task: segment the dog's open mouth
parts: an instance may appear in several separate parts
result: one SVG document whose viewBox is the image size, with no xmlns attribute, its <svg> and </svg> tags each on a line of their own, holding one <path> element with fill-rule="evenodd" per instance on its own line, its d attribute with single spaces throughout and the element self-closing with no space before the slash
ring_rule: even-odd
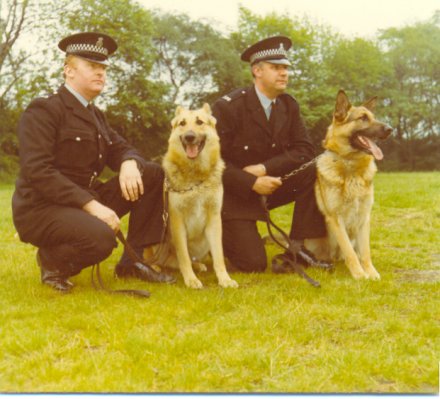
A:
<svg viewBox="0 0 440 399">
<path fill-rule="evenodd" d="M 352 146 L 359 149 L 360 150 L 370 154 L 373 155 L 376 160 L 381 160 L 383 159 L 383 155 L 382 151 L 375 142 L 374 140 L 369 137 L 362 135 L 357 134 L 359 135 L 356 135 L 352 136 L 351 141 Z"/>
<path fill-rule="evenodd" d="M 190 134 L 186 134 L 182 136 L 181 137 L 181 141 L 184 149 L 188 158 L 191 159 L 195 159 L 200 154 L 203 149 L 205 145 L 206 140 L 206 136 L 203 136 L 198 138 L 194 135 Z"/>
</svg>

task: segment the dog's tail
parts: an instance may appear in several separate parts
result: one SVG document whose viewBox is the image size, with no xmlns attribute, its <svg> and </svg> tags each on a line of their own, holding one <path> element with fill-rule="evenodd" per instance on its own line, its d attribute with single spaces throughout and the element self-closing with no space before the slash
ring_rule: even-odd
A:
<svg viewBox="0 0 440 399">
<path fill-rule="evenodd" d="M 144 256 L 147 263 L 151 265 L 156 265 L 162 267 L 166 267 L 169 256 L 171 252 L 171 244 L 169 239 L 168 234 L 163 234 L 161 241 L 155 249 L 151 251 L 147 254 L 144 251 Z"/>
</svg>

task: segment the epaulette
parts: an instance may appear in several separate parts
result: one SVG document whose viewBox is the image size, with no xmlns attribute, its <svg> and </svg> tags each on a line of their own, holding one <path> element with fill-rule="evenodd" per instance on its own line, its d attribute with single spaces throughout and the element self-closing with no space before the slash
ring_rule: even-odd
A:
<svg viewBox="0 0 440 399">
<path fill-rule="evenodd" d="M 241 97 L 247 93 L 246 88 L 238 88 L 240 89 L 235 89 L 235 90 L 222 97 L 222 99 L 228 102 L 234 101 L 235 100 Z"/>
</svg>

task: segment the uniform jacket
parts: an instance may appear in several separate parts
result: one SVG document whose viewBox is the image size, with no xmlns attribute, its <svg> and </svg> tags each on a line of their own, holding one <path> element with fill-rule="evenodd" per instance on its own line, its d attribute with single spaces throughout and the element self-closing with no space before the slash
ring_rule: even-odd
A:
<svg viewBox="0 0 440 399">
<path fill-rule="evenodd" d="M 275 119 L 274 126 L 270 125 L 263 108 L 257 96 L 254 86 L 249 88 L 238 89 L 216 101 L 213 107 L 213 113 L 217 121 L 217 129 L 221 143 L 222 156 L 226 164 L 223 180 L 225 190 L 223 212 L 223 219 L 249 219 L 254 220 L 263 219 L 263 210 L 260 204 L 259 195 L 252 190 L 256 177 L 242 170 L 247 165 L 263 163 L 269 176 L 282 176 L 314 158 L 314 148 L 301 118 L 299 105 L 295 99 L 286 93 L 277 97 L 277 104 L 273 111 Z"/>
<path fill-rule="evenodd" d="M 32 210 L 52 204 L 79 208 L 97 196 L 93 189 L 100 183 L 97 179 L 106 165 L 115 171 L 119 171 L 122 161 L 134 158 L 142 167 L 145 162 L 137 151 L 112 129 L 109 126 L 104 115 L 98 108 L 94 107 L 96 119 L 91 111 L 84 106 L 62 85 L 57 93 L 47 98 L 38 98 L 31 102 L 21 117 L 18 129 L 20 161 L 20 171 L 12 203 L 15 224 L 20 233 L 20 221 L 27 223 L 29 229 L 32 222 Z"/>
</svg>

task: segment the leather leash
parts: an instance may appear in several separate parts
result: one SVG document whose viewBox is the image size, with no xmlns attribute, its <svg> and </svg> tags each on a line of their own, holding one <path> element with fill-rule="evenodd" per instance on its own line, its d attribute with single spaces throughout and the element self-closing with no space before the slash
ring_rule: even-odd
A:
<svg viewBox="0 0 440 399">
<path fill-rule="evenodd" d="M 284 262 L 289 264 L 295 272 L 305 279 L 309 283 L 313 286 L 317 288 L 321 286 L 319 282 L 313 279 L 305 272 L 303 266 L 296 262 L 297 258 L 296 253 L 298 252 L 300 245 L 293 242 L 283 230 L 272 221 L 269 210 L 267 206 L 267 196 L 261 196 L 261 202 L 265 213 L 265 217 L 268 230 L 270 236 L 274 242 L 282 248 L 289 254 L 293 257 L 290 259 L 283 254 L 276 255 L 272 258 L 272 262 L 283 259 L 283 263 Z M 274 235 L 272 231 L 272 227 L 276 229 L 283 237 L 288 244 L 287 246 L 280 242 Z"/>
<path fill-rule="evenodd" d="M 92 270 L 91 277 L 92 284 L 96 290 L 102 290 L 111 294 L 122 294 L 144 298 L 149 298 L 151 294 L 146 290 L 124 289 L 120 289 L 116 290 L 107 288 L 104 284 L 100 272 L 99 262 L 98 264 L 92 266 Z M 116 232 L 116 236 L 123 245 L 127 253 L 131 260 L 135 263 L 143 263 L 143 261 L 127 241 L 121 231 Z M 95 282 L 94 275 L 96 269 L 96 276 L 99 286 Z"/>
</svg>

